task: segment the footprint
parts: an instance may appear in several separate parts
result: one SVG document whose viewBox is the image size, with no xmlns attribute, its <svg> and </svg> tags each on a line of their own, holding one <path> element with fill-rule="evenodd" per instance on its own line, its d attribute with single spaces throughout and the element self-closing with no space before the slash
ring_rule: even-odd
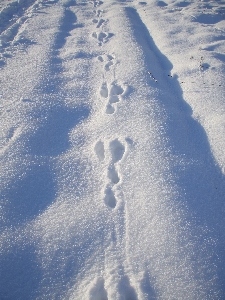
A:
<svg viewBox="0 0 225 300">
<path fill-rule="evenodd" d="M 119 97 L 118 96 L 122 94 L 124 91 L 124 89 L 120 86 L 114 83 L 112 83 L 110 91 L 109 103 L 111 104 L 112 103 L 116 103 L 120 101 Z"/>
<path fill-rule="evenodd" d="M 104 283 L 104 279 L 100 278 L 99 278 L 96 283 L 94 287 L 90 290 L 89 295 L 89 300 L 108 300 L 108 297 L 106 289 L 105 291 Z"/>
<path fill-rule="evenodd" d="M 95 146 L 94 149 L 97 156 L 99 160 L 99 161 L 103 161 L 105 159 L 105 155 L 104 144 L 102 141 L 98 141 Z"/>
<path fill-rule="evenodd" d="M 115 111 L 115 107 L 114 109 L 113 104 L 118 103 L 120 100 L 119 95 L 123 94 L 124 93 L 124 89 L 119 85 L 115 83 L 113 83 L 111 84 L 110 93 L 109 92 L 108 94 L 108 89 L 107 87 L 107 92 L 106 94 L 105 87 L 106 83 L 105 82 L 103 86 L 102 84 L 102 87 L 100 91 L 100 93 L 103 97 L 107 98 L 109 94 L 108 105 L 107 103 L 106 109 L 106 113 L 109 114 L 113 114 Z M 107 97 L 106 95 L 107 93 Z"/>
<path fill-rule="evenodd" d="M 96 27 L 96 28 L 100 28 L 103 24 L 105 21 L 104 19 L 100 19 L 98 22 L 97 26 Z"/>
<path fill-rule="evenodd" d="M 121 95 L 124 91 L 124 89 L 120 86 L 114 83 L 112 83 L 111 92 L 111 94 L 116 95 Z"/>
<path fill-rule="evenodd" d="M 121 278 L 119 284 L 118 283 L 118 287 L 120 294 L 121 298 L 119 299 L 130 300 L 138 300 L 138 298 L 137 294 L 135 290 L 130 283 L 128 276 L 125 276 Z"/>
<path fill-rule="evenodd" d="M 113 163 L 115 163 L 121 160 L 125 152 L 125 147 L 118 139 L 114 139 L 116 140 L 111 141 L 109 147 L 111 152 L 112 158 Z"/>
<path fill-rule="evenodd" d="M 147 299 L 155 300 L 157 299 L 157 295 L 155 290 L 154 287 L 154 281 L 153 277 L 151 280 L 151 278 L 147 271 L 146 270 L 141 281 L 140 282 L 140 288 L 143 293 L 148 297 Z"/>
<path fill-rule="evenodd" d="M 107 55 L 108 60 L 113 60 L 115 58 L 113 56 L 109 55 Z"/>
<path fill-rule="evenodd" d="M 114 165 L 113 165 L 109 167 L 108 170 L 108 177 L 111 181 L 112 184 L 116 184 L 119 183 L 120 179 Z"/>
<path fill-rule="evenodd" d="M 94 32 L 92 33 L 92 37 L 96 38 L 98 41 L 102 43 L 102 42 L 106 41 L 107 35 L 106 33 L 102 32 L 98 33 Z"/>
<path fill-rule="evenodd" d="M 99 10 L 95 11 L 97 17 L 101 17 L 103 12 L 103 10 Z"/>
<path fill-rule="evenodd" d="M 104 42 L 105 39 L 106 41 L 107 35 L 107 34 L 103 32 L 100 32 L 98 35 L 98 39 L 100 42 Z"/>
<path fill-rule="evenodd" d="M 94 0 L 90 2 L 93 4 L 93 7 L 96 7 L 101 5 L 102 4 L 104 3 L 101 1 L 97 1 Z"/>
<path fill-rule="evenodd" d="M 109 143 L 109 148 L 111 155 L 112 159 L 110 164 L 108 168 L 108 172 L 107 174 L 108 178 L 110 181 L 106 187 L 105 190 L 105 194 L 104 201 L 107 206 L 111 208 L 115 208 L 117 203 L 117 200 L 114 193 L 113 188 L 114 186 L 120 182 L 120 177 L 117 168 L 119 167 L 114 164 L 121 160 L 125 152 L 125 147 L 117 138 Z M 101 147 L 98 141 L 95 148 L 102 148 L 102 144 Z M 99 151 L 96 151 L 96 154 L 99 155 Z"/>
<path fill-rule="evenodd" d="M 92 22 L 94 23 L 98 23 L 98 20 L 97 19 L 93 19 Z"/>
<path fill-rule="evenodd" d="M 97 33 L 95 32 L 93 32 L 92 34 L 92 38 L 93 37 L 97 39 L 98 37 Z"/>
<path fill-rule="evenodd" d="M 113 63 L 114 62 L 110 61 L 107 63 L 106 64 L 104 67 L 105 70 L 108 71 L 110 70 L 110 66 L 114 65 L 113 64 Z"/>
<path fill-rule="evenodd" d="M 97 39 L 99 42 L 100 47 L 103 44 L 101 43 L 105 43 L 114 35 L 111 33 L 107 33 L 100 31 L 102 32 L 96 33 L 98 32 L 93 32 L 92 35 L 92 37 Z"/>
<path fill-rule="evenodd" d="M 113 61 L 114 57 L 110 55 L 104 55 L 104 57 L 102 56 L 98 56 L 98 60 L 101 62 L 107 61 L 106 62 L 106 63 L 104 67 L 105 72 L 106 71 L 109 71 L 111 66 L 115 63 Z"/>
<path fill-rule="evenodd" d="M 105 98 L 109 97 L 108 96 L 108 92 L 107 83 L 105 82 L 103 82 L 100 90 L 100 95 Z"/>
<path fill-rule="evenodd" d="M 109 103 L 106 107 L 106 113 L 109 114 L 113 114 L 115 112 L 115 108 L 110 104 Z"/>
<path fill-rule="evenodd" d="M 110 187 L 111 186 L 107 186 L 105 192 L 105 196 L 104 201 L 107 206 L 111 208 L 115 208 L 116 206 L 117 201 L 115 197 L 114 193 Z"/>
<path fill-rule="evenodd" d="M 109 99 L 109 102 L 110 104 L 119 102 L 120 100 L 118 96 L 116 95 L 111 95 Z"/>
<path fill-rule="evenodd" d="M 104 60 L 102 56 L 98 56 L 98 60 L 101 62 L 105 61 Z"/>
</svg>

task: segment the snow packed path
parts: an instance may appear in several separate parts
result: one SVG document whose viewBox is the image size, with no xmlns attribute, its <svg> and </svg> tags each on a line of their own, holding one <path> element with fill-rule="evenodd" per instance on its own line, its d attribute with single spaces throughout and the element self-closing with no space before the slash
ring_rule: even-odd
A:
<svg viewBox="0 0 225 300">
<path fill-rule="evenodd" d="M 0 9 L 0 104 L 1 114 L 0 133 L 1 177 L 0 221 L 0 299 L 21 300 L 35 299 L 108 300 L 189 300 L 225 299 L 225 94 L 225 1 L 169 0 L 164 1 L 110 0 L 3 0 Z"/>
</svg>

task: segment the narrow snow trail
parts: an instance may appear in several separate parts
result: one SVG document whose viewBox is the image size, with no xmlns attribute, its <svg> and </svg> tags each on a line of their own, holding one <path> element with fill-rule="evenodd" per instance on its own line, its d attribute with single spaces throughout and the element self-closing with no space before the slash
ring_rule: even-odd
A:
<svg viewBox="0 0 225 300">
<path fill-rule="evenodd" d="M 4 64 L 1 75 L 2 89 L 1 94 L 2 118 L 1 155 L 2 159 L 1 180 L 2 191 L 1 206 L 1 263 L 2 267 L 0 295 L 5 299 L 89 299 L 93 300 L 180 299 L 224 299 L 224 285 L 224 205 L 225 183 L 223 174 L 215 162 L 206 133 L 201 125 L 192 116 L 192 109 L 183 98 L 183 93 L 177 77 L 171 75 L 173 65 L 165 55 L 161 52 L 151 34 L 151 22 L 145 23 L 146 17 L 139 3 L 100 1 L 63 1 L 42 2 L 37 12 L 27 19 L 25 28 L 20 29 L 16 35 L 3 46 Z"/>
</svg>

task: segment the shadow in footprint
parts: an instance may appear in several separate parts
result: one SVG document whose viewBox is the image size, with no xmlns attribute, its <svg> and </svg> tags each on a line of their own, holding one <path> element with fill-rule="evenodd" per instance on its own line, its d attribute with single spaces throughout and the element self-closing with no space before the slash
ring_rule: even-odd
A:
<svg viewBox="0 0 225 300">
<path fill-rule="evenodd" d="M 105 196 L 104 200 L 106 205 L 111 208 L 115 208 L 116 206 L 117 201 L 116 200 L 115 196 L 111 188 L 109 187 L 107 187 L 105 191 Z"/>
<path fill-rule="evenodd" d="M 106 109 L 106 113 L 109 114 L 113 114 L 115 112 L 115 108 L 110 104 L 107 104 Z"/>
<path fill-rule="evenodd" d="M 190 5 L 191 3 L 192 2 L 180 1 L 179 3 L 179 1 L 175 3 L 175 6 L 180 7 L 186 7 Z"/>
<path fill-rule="evenodd" d="M 157 6 L 162 7 L 168 6 L 168 4 L 163 1 L 158 1 L 157 4 Z"/>
<path fill-rule="evenodd" d="M 5 209 L 5 220 L 2 225 L 5 226 L 16 226 L 23 223 L 31 220 L 44 211 L 52 202 L 54 198 L 56 192 L 55 185 L 48 166 L 43 166 L 35 165 L 30 168 L 26 173 L 23 178 L 18 180 L 11 185 L 10 189 L 2 191 L 2 195 L 3 199 L 7 199 L 7 203 Z"/>
<path fill-rule="evenodd" d="M 121 95 L 124 91 L 124 89 L 120 86 L 117 84 L 113 83 L 111 89 L 111 94 L 114 95 Z"/>
<path fill-rule="evenodd" d="M 90 110 L 86 107 L 82 107 L 72 110 L 68 110 L 64 108 L 60 108 L 50 111 L 46 121 L 43 122 L 35 134 L 30 138 L 28 146 L 29 149 L 32 154 L 39 155 L 56 156 L 66 151 L 69 147 L 69 142 L 68 135 L 69 131 L 79 123 L 83 119 L 88 117 Z"/>
<path fill-rule="evenodd" d="M 122 299 L 127 300 L 138 300 L 137 294 L 135 290 L 130 284 L 130 282 L 128 276 L 124 276 L 120 281 L 118 285 L 118 289 L 120 294 L 122 298 Z"/>
<path fill-rule="evenodd" d="M 117 184 L 120 180 L 120 179 L 116 170 L 114 166 L 110 166 L 108 169 L 108 177 L 111 181 L 112 184 Z"/>
<path fill-rule="evenodd" d="M 105 21 L 104 19 L 100 19 L 98 22 L 97 26 L 96 27 L 96 28 L 100 28 L 103 24 Z"/>
<path fill-rule="evenodd" d="M 117 139 L 116 139 L 112 141 L 111 140 L 109 147 L 111 152 L 112 158 L 113 163 L 115 163 L 122 159 L 123 155 L 124 155 L 125 149 L 124 145 Z"/>
<path fill-rule="evenodd" d="M 153 288 L 151 284 L 150 277 L 149 279 L 149 275 L 146 271 L 143 277 L 143 278 L 140 283 L 140 287 L 142 291 L 145 294 L 146 298 L 144 299 L 149 300 L 157 300 L 157 296 L 154 289 Z"/>
<path fill-rule="evenodd" d="M 89 300 L 108 300 L 107 291 L 105 290 L 104 283 L 104 279 L 100 278 L 97 281 L 97 282 L 94 287 L 90 290 L 89 296 Z"/>
<path fill-rule="evenodd" d="M 120 100 L 118 96 L 122 94 L 124 91 L 122 87 L 114 83 L 111 86 L 110 92 L 109 103 L 110 104 L 119 102 Z"/>
<path fill-rule="evenodd" d="M 106 63 L 105 67 L 104 67 L 106 71 L 109 71 L 110 70 L 110 66 L 114 65 L 113 64 L 113 62 L 112 61 L 108 61 L 110 62 Z"/>
</svg>

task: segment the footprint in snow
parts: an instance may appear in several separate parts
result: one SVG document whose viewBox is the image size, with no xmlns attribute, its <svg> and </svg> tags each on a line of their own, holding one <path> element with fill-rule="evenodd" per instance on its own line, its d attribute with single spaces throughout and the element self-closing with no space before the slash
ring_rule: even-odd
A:
<svg viewBox="0 0 225 300">
<path fill-rule="evenodd" d="M 109 144 L 109 148 L 111 159 L 111 163 L 109 169 L 108 169 L 111 174 L 116 172 L 114 166 L 114 164 L 118 162 L 123 158 L 125 151 L 125 147 L 116 137 L 116 139 L 110 142 Z M 105 152 L 104 141 L 103 143 L 100 139 L 95 145 L 94 150 L 96 154 L 100 161 L 103 161 L 105 158 Z M 126 140 L 128 140 L 127 138 Z M 118 175 L 117 176 L 118 178 Z"/>
<path fill-rule="evenodd" d="M 104 19 L 100 19 L 98 22 L 97 26 L 96 27 L 96 28 L 100 28 L 105 22 L 105 20 Z"/>
<path fill-rule="evenodd" d="M 120 142 L 117 138 L 109 143 L 109 150 L 111 158 L 111 161 L 108 168 L 107 172 L 107 176 L 110 182 L 106 185 L 104 193 L 104 203 L 110 208 L 115 208 L 116 206 L 117 200 L 114 192 L 115 188 L 115 186 L 119 183 L 121 179 L 119 175 L 118 166 L 117 162 L 121 161 L 124 155 L 126 149 L 122 142 Z M 105 158 L 105 151 L 104 144 L 102 141 L 98 141 L 95 146 L 94 148 L 96 155 L 101 163 Z"/>
<path fill-rule="evenodd" d="M 97 39 L 97 42 L 98 40 L 100 47 L 102 44 L 103 43 L 109 42 L 107 41 L 114 35 L 111 33 L 107 33 L 100 31 L 102 32 L 93 32 L 92 35 L 93 38 Z"/>
<path fill-rule="evenodd" d="M 117 201 L 113 191 L 110 186 L 107 186 L 105 190 L 105 194 L 104 201 L 107 206 L 111 208 L 115 208 L 116 206 Z"/>
<path fill-rule="evenodd" d="M 108 168 L 108 178 L 110 181 L 105 190 L 105 196 L 104 200 L 105 204 L 111 208 L 115 208 L 116 206 L 117 200 L 113 190 L 113 187 L 119 183 L 120 182 L 120 178 L 117 170 L 115 164 L 119 162 L 123 157 L 125 152 L 125 146 L 117 139 L 114 140 L 109 143 L 109 149 L 111 154 L 112 160 L 110 165 Z"/>
<path fill-rule="evenodd" d="M 98 18 L 102 16 L 103 12 L 103 10 L 96 10 L 98 11 L 94 11 L 96 15 L 97 18 L 98 16 Z"/>
<path fill-rule="evenodd" d="M 126 275 L 121 276 L 120 274 L 117 284 L 117 291 L 119 295 L 119 299 L 124 300 L 136 300 L 138 299 L 138 295 L 135 289 L 132 285 L 128 276 Z M 109 298 L 105 285 L 105 280 L 101 277 L 96 280 L 94 284 L 89 291 L 89 295 L 88 300 L 108 300 Z M 156 299 L 156 297 L 148 297 L 148 299 Z M 148 290 L 145 294 L 149 296 Z M 112 271 L 112 274 L 114 274 L 114 271 Z"/>
<path fill-rule="evenodd" d="M 122 95 L 124 91 L 124 89 L 119 85 L 114 82 L 114 83 L 111 84 L 111 86 L 108 98 L 108 103 L 106 109 L 106 113 L 108 114 L 112 114 L 116 111 L 115 110 L 114 104 L 119 102 L 120 100 L 120 95 Z"/>
<path fill-rule="evenodd" d="M 123 158 L 125 151 L 125 147 L 118 139 L 114 139 L 116 140 L 111 141 L 109 145 L 109 148 L 111 153 L 112 159 L 112 163 L 114 164 L 121 160 Z"/>
<path fill-rule="evenodd" d="M 101 18 L 100 20 L 96 19 L 93 19 L 92 21 L 94 24 L 98 24 L 96 26 L 96 28 L 100 28 L 105 22 L 105 20 Z"/>
<path fill-rule="evenodd" d="M 102 4 L 104 3 L 102 1 L 98 1 L 94 0 L 89 2 L 93 4 L 93 7 L 97 7 L 101 5 Z"/>
<path fill-rule="evenodd" d="M 89 300 L 108 300 L 108 297 L 107 292 L 104 286 L 105 283 L 103 278 L 98 278 L 96 282 L 92 288 L 91 289 L 89 293 Z"/>
<path fill-rule="evenodd" d="M 114 65 L 114 61 L 113 63 L 114 57 L 110 55 L 105 55 L 103 59 L 103 56 L 99 56 L 98 59 L 100 62 L 106 62 L 105 67 L 104 65 L 104 70 L 107 71 L 109 71 L 111 66 Z"/>
<path fill-rule="evenodd" d="M 120 101 L 120 97 L 124 92 L 124 91 L 123 87 L 114 82 L 111 85 L 110 90 L 109 90 L 106 82 L 103 82 L 101 87 L 100 90 L 100 95 L 105 98 L 107 99 L 108 97 L 108 103 L 106 107 L 106 113 L 108 114 L 112 114 L 116 111 L 115 110 L 114 104 L 119 102 Z M 102 57 L 99 57 L 99 60 L 102 60 Z"/>
<path fill-rule="evenodd" d="M 114 165 L 110 165 L 108 169 L 108 177 L 110 180 L 112 184 L 116 184 L 119 183 L 120 179 L 117 171 L 116 170 Z"/>
</svg>

